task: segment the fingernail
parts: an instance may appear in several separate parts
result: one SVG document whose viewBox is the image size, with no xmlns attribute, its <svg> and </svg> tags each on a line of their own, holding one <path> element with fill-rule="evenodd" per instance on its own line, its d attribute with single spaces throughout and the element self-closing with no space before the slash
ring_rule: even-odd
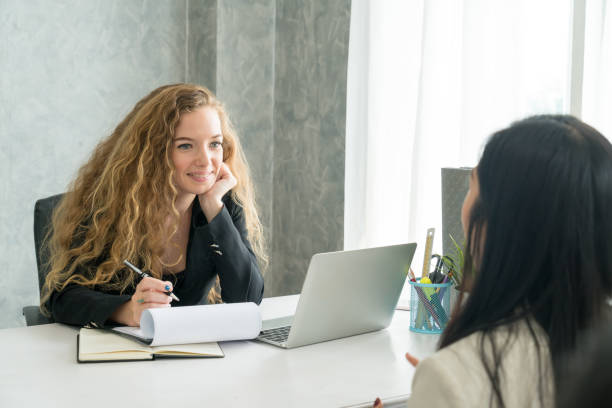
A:
<svg viewBox="0 0 612 408">
<path fill-rule="evenodd" d="M 381 403 L 381 402 L 380 398 L 377 397 L 374 403 L 374 407 L 376 407 L 380 405 Z"/>
<path fill-rule="evenodd" d="M 170 286 L 168 285 L 166 285 L 165 288 L 166 291 L 169 291 L 170 290 Z"/>
</svg>

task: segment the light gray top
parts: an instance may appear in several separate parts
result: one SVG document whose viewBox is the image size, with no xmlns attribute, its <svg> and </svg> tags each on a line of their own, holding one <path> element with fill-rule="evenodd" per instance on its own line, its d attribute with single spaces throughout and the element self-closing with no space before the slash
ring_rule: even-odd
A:
<svg viewBox="0 0 612 408">
<path fill-rule="evenodd" d="M 408 402 L 408 407 L 436 407 L 451 406 L 464 407 L 489 406 L 492 387 L 480 357 L 480 344 L 481 332 L 477 332 L 439 351 L 419 363 L 412 384 L 412 394 Z M 542 349 L 538 359 L 537 350 L 525 321 L 515 323 L 517 336 L 512 336 L 502 359 L 501 386 L 502 395 L 506 407 L 541 407 L 539 396 L 539 380 L 542 380 L 544 407 L 553 406 L 554 396 L 554 378 L 545 333 L 537 324 L 533 323 Z M 508 338 L 508 326 L 503 326 L 494 331 L 494 339 L 499 348 Z M 487 356 L 491 356 L 491 346 L 485 347 Z M 542 368 L 538 368 L 538 361 Z"/>
</svg>

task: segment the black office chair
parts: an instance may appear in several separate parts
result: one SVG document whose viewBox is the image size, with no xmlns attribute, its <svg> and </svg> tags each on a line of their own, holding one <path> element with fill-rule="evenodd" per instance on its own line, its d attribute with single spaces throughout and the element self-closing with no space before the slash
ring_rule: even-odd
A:
<svg viewBox="0 0 612 408">
<path fill-rule="evenodd" d="M 53 211 L 64 194 L 59 194 L 38 200 L 35 204 L 34 215 L 34 239 L 38 272 L 39 296 L 49 270 L 48 269 L 49 251 L 47 246 L 43 244 L 47 231 L 51 226 L 51 219 Z M 43 324 L 53 323 L 54 319 L 45 317 L 40 311 L 38 304 L 37 306 L 25 306 L 23 309 L 23 314 L 25 318 L 27 326 L 31 326 Z"/>
</svg>

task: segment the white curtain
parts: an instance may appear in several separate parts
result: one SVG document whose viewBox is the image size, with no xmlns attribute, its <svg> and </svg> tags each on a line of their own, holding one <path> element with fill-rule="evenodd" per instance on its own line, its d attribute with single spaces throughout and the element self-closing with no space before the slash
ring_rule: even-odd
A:
<svg viewBox="0 0 612 408">
<path fill-rule="evenodd" d="M 531 114 L 568 112 L 568 98 L 572 0 L 462 0 L 388 0 L 380 1 L 352 0 L 348 72 L 345 209 L 345 248 L 350 249 L 417 241 L 422 249 L 427 228 L 436 227 L 435 251 L 441 251 L 441 200 L 440 173 L 442 167 L 475 166 L 486 139 L 491 133 Z M 417 251 L 413 265 L 421 265 L 423 252 Z"/>
<path fill-rule="evenodd" d="M 583 90 L 582 99 L 582 118 L 603 133 L 608 139 L 612 141 L 612 1 L 600 0 L 587 0 L 586 5 Z"/>
</svg>

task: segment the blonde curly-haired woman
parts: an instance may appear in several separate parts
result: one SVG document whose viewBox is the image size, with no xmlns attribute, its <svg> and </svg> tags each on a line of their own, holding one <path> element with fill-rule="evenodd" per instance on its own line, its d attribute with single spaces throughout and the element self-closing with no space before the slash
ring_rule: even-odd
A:
<svg viewBox="0 0 612 408">
<path fill-rule="evenodd" d="M 207 88 L 187 83 L 159 87 L 139 102 L 108 138 L 98 145 L 89 161 L 81 168 L 75 180 L 53 214 L 52 231 L 47 241 L 51 252 L 50 270 L 43 288 L 41 303 L 41 311 L 62 323 L 100 326 L 115 324 L 138 326 L 143 309 L 171 307 L 170 290 L 181 300 L 171 306 L 180 306 L 219 302 L 261 302 L 264 286 L 258 263 L 266 263 L 261 225 L 257 213 L 247 164 L 238 139 L 222 106 Z M 141 279 L 122 263 L 126 258 L 151 276 Z"/>
</svg>

